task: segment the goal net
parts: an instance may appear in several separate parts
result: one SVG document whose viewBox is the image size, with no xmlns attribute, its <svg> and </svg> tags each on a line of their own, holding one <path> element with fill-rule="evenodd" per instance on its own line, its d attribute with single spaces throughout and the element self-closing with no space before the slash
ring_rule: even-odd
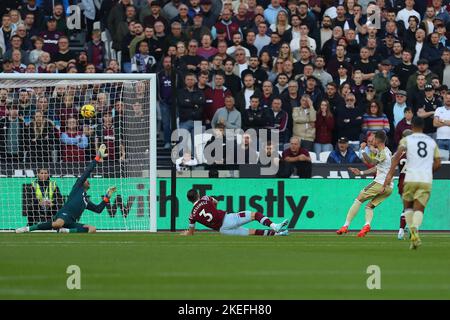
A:
<svg viewBox="0 0 450 320">
<path fill-rule="evenodd" d="M 117 190 L 104 210 L 99 214 L 88 210 L 84 212 L 79 222 L 95 226 L 98 230 L 113 231 L 156 231 L 156 78 L 154 74 L 133 75 L 93 74 L 0 74 L 0 230 L 9 230 L 50 220 L 62 206 L 77 179 L 94 158 L 100 144 L 106 144 L 108 157 L 96 166 L 89 178 L 90 188 L 87 192 L 94 204 L 100 203 L 109 186 L 116 186 Z M 87 104 L 94 105 L 96 113 L 93 118 L 88 119 L 81 116 L 80 109 Z"/>
</svg>

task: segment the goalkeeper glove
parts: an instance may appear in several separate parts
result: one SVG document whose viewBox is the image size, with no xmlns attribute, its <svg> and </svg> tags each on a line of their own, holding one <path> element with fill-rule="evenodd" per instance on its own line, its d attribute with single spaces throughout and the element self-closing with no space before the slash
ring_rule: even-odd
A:
<svg viewBox="0 0 450 320">
<path fill-rule="evenodd" d="M 107 154 L 106 153 L 106 148 L 107 148 L 105 144 L 101 144 L 98 150 L 98 152 L 96 158 L 95 158 L 97 162 L 98 162 L 107 157 L 109 155 Z"/>
<path fill-rule="evenodd" d="M 109 200 L 116 191 L 117 189 L 114 185 L 113 187 L 109 187 L 107 191 L 105 196 L 104 196 L 103 200 L 108 203 L 109 201 Z"/>
</svg>

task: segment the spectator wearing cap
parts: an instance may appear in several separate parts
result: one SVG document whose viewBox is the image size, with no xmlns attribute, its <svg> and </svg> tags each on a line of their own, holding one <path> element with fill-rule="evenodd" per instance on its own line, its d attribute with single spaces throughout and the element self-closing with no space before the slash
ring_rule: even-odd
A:
<svg viewBox="0 0 450 320">
<path fill-rule="evenodd" d="M 392 75 L 391 69 L 392 67 L 391 62 L 387 59 L 386 59 L 381 62 L 379 68 L 379 72 L 374 77 L 372 82 L 375 89 L 379 94 L 378 95 L 379 99 L 382 93 L 388 90 L 390 86 L 390 79 Z"/>
<path fill-rule="evenodd" d="M 350 76 L 349 78 L 348 71 L 348 69 L 342 64 L 338 66 L 337 72 L 337 76 L 333 78 L 333 81 L 340 86 L 345 83 L 349 83 L 352 87 L 354 85 L 353 81 Z"/>
<path fill-rule="evenodd" d="M 332 164 L 348 164 L 361 163 L 360 159 L 352 147 L 350 147 L 348 139 L 345 137 L 340 137 L 337 144 L 336 148 L 330 153 L 327 159 L 327 163 Z"/>
<path fill-rule="evenodd" d="M 211 35 L 211 29 L 204 25 L 204 20 L 202 12 L 197 12 L 193 17 L 193 25 L 189 27 L 188 28 L 186 32 L 189 37 L 189 38 L 197 40 L 200 43 L 203 36 L 206 35 Z"/>
<path fill-rule="evenodd" d="M 435 139 L 435 135 L 436 129 L 433 125 L 433 118 L 435 112 L 438 107 L 442 106 L 442 100 L 435 95 L 435 90 L 431 84 L 427 84 L 425 87 L 425 94 L 423 98 L 418 105 L 417 116 L 424 119 L 424 133 L 429 135 Z"/>
<path fill-rule="evenodd" d="M 169 28 L 169 23 L 167 19 L 161 15 L 161 4 L 160 0 L 147 0 L 147 6 L 141 9 L 139 16 L 139 21 L 141 21 L 145 27 L 149 26 L 150 27 L 154 27 L 155 23 L 159 21 L 163 23 L 166 29 Z"/>
<path fill-rule="evenodd" d="M 392 109 L 393 119 L 394 126 L 398 126 L 396 125 L 403 119 L 404 115 L 404 111 L 408 106 L 406 102 L 407 100 L 407 95 L 405 91 L 403 90 L 399 90 L 396 95 L 396 100 L 394 104 Z"/>
<path fill-rule="evenodd" d="M 432 33 L 431 33 L 427 42 L 423 48 L 420 55 L 422 59 L 427 59 L 429 63 L 429 67 L 431 70 L 435 70 L 438 65 L 439 67 L 439 65 L 444 48 L 443 44 L 439 42 L 439 34 L 435 32 L 434 32 Z"/>
<path fill-rule="evenodd" d="M 46 30 L 42 31 L 39 35 L 44 41 L 43 51 L 50 53 L 50 55 L 52 55 L 58 52 L 58 41 L 60 37 L 65 36 L 62 32 L 57 30 L 57 23 L 56 19 L 52 16 L 47 19 L 46 26 Z"/>
<path fill-rule="evenodd" d="M 425 78 L 425 82 L 427 83 L 431 83 L 431 78 L 436 75 L 434 74 L 433 74 L 429 68 L 429 64 L 427 59 L 420 59 L 417 63 L 417 71 L 409 77 L 407 82 L 406 89 L 408 91 L 409 91 L 417 86 L 417 77 L 422 74 Z"/>
<path fill-rule="evenodd" d="M 408 28 L 409 24 L 408 21 L 410 16 L 415 16 L 420 22 L 421 17 L 420 15 L 414 8 L 415 1 L 413 0 L 405 0 L 405 8 L 401 10 L 397 13 L 397 17 L 396 20 L 399 21 L 403 21 L 405 28 Z"/>
<path fill-rule="evenodd" d="M 293 135 L 298 137 L 302 139 L 301 146 L 309 151 L 313 151 L 314 142 L 316 135 L 316 130 L 315 126 L 316 118 L 316 112 L 314 108 L 313 102 L 308 94 L 303 94 L 300 100 L 300 106 L 292 108 L 293 130 Z"/>
<path fill-rule="evenodd" d="M 345 108 L 337 109 L 336 112 L 336 116 L 337 132 L 338 136 L 344 136 L 348 138 L 350 144 L 356 151 L 359 147 L 359 141 L 361 132 L 362 118 L 362 113 L 360 109 L 356 107 L 356 96 L 352 93 L 348 93 L 345 97 Z"/>
</svg>

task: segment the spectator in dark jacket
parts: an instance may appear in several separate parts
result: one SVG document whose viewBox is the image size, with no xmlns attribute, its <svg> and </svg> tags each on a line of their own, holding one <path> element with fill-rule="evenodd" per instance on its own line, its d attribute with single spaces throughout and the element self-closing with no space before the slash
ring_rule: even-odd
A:
<svg viewBox="0 0 450 320">
<path fill-rule="evenodd" d="M 255 95 L 250 97 L 250 108 L 245 110 L 243 114 L 243 126 L 244 130 L 251 129 L 255 129 L 258 133 L 258 130 L 264 128 L 267 122 L 265 118 L 265 114 L 264 109 L 261 108 L 260 101 L 260 97 Z"/>
<path fill-rule="evenodd" d="M 345 137 L 340 137 L 337 144 L 337 148 L 331 152 L 327 160 L 327 163 L 345 164 L 360 163 L 362 162 L 354 150 L 349 146 L 349 142 L 347 138 Z"/>
<path fill-rule="evenodd" d="M 287 132 L 288 114 L 282 109 L 282 103 L 281 99 L 277 97 L 273 99 L 271 108 L 263 109 L 265 110 L 266 128 L 271 129 L 278 130 L 279 134 L 279 142 L 281 148 L 285 142 L 286 143 L 288 138 L 286 134 Z"/>
<path fill-rule="evenodd" d="M 195 74 L 191 73 L 185 74 L 185 88 L 178 91 L 177 100 L 179 116 L 179 128 L 188 130 L 193 140 L 194 121 L 201 121 L 203 117 L 203 111 L 205 104 L 205 100 L 204 95 L 195 85 L 197 81 Z"/>
<path fill-rule="evenodd" d="M 289 148 L 283 151 L 282 158 L 279 165 L 280 165 L 278 175 L 281 178 L 288 178 L 292 175 L 295 174 L 302 178 L 311 178 L 312 172 L 311 158 L 308 151 L 300 147 L 301 143 L 301 139 L 297 137 L 292 137 L 290 140 L 290 144 Z"/>
<path fill-rule="evenodd" d="M 8 116 L 0 119 L 0 158 L 2 162 L 11 163 L 18 163 L 23 161 L 24 149 L 24 136 L 25 124 L 23 118 L 19 116 L 19 110 L 18 105 L 14 104 L 8 107 Z"/>
<path fill-rule="evenodd" d="M 336 117 L 337 131 L 339 137 L 346 137 L 349 141 L 349 143 L 356 151 L 359 147 L 359 141 L 361 132 L 362 118 L 362 111 L 355 106 L 356 99 L 354 93 L 348 93 L 345 98 L 346 108 L 338 109 Z"/>
<path fill-rule="evenodd" d="M 434 70 L 435 67 L 439 65 L 443 51 L 444 51 L 444 45 L 438 41 L 441 39 L 439 35 L 436 31 L 429 36 L 429 40 L 424 46 L 421 52 L 420 57 L 420 58 L 429 60 L 428 61 L 430 70 Z"/>
</svg>

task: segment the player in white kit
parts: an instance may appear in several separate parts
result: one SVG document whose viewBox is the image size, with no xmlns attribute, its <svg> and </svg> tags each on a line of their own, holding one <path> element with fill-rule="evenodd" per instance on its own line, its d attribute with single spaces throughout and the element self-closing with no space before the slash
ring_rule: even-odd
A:
<svg viewBox="0 0 450 320">
<path fill-rule="evenodd" d="M 348 228 L 351 222 L 358 212 L 362 203 L 370 199 L 370 201 L 365 208 L 365 224 L 358 234 L 358 237 L 364 237 L 371 229 L 370 225 L 373 218 L 373 210 L 387 198 L 392 193 L 393 185 L 391 182 L 381 193 L 386 176 L 387 175 L 391 166 L 391 152 L 385 145 L 387 136 L 384 131 L 378 131 L 375 135 L 375 139 L 374 144 L 377 149 L 377 153 L 374 159 L 371 159 L 367 154 L 363 152 L 364 159 L 369 163 L 377 165 L 365 171 L 362 171 L 356 168 L 349 168 L 352 173 L 356 175 L 368 175 L 376 173 L 375 179 L 367 187 L 363 189 L 355 200 L 353 204 L 349 209 L 345 223 L 336 233 L 340 235 L 348 232 Z"/>
<path fill-rule="evenodd" d="M 416 249 L 421 245 L 421 241 L 418 230 L 422 223 L 424 210 L 430 197 L 433 175 L 433 171 L 437 170 L 441 165 L 437 143 L 430 137 L 423 133 L 424 121 L 422 118 L 416 117 L 412 121 L 412 126 L 413 134 L 403 138 L 400 142 L 398 149 L 392 160 L 391 168 L 384 183 L 384 187 L 390 185 L 396 168 L 405 152 L 408 164 L 406 169 L 403 192 L 402 196 L 405 210 L 405 218 L 411 234 L 411 239 L 410 249 Z"/>
</svg>

